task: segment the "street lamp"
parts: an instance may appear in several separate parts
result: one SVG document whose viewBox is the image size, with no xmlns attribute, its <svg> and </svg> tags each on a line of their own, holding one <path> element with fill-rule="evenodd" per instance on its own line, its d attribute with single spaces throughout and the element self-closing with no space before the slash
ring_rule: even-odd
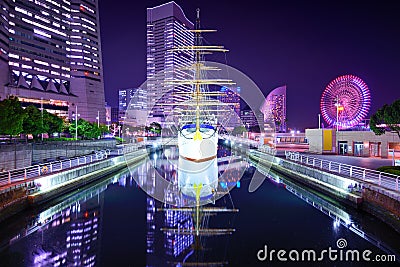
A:
<svg viewBox="0 0 400 267">
<path fill-rule="evenodd" d="M 318 129 L 321 129 L 321 114 L 318 114 L 318 126 L 319 124 Z"/>
<path fill-rule="evenodd" d="M 41 139 L 43 142 L 43 97 L 41 97 L 41 128 L 42 126 L 41 133 L 42 131 L 41 135 Z"/>
<path fill-rule="evenodd" d="M 80 114 L 78 114 L 77 109 L 77 105 L 75 105 L 76 109 L 75 110 L 75 139 L 78 140 L 77 136 L 78 138 L 78 116 L 80 116 Z"/>
<path fill-rule="evenodd" d="M 96 116 L 97 122 L 98 129 L 100 127 L 99 118 L 100 120 L 99 112 L 98 110 L 97 114 L 97 118 Z M 100 139 L 100 136 L 98 136 L 98 139 Z"/>
<path fill-rule="evenodd" d="M 339 129 L 339 122 L 338 124 L 339 118 L 339 110 L 343 110 L 343 106 L 339 103 L 339 99 L 337 96 L 336 101 L 336 103 L 335 104 L 337 113 L 336 114 L 336 131 L 340 130 Z"/>
<path fill-rule="evenodd" d="M 100 125 L 99 120 L 100 116 L 99 115 L 99 111 L 97 112 L 98 114 L 96 118 L 97 120 L 97 125 L 99 128 L 99 123 Z"/>
</svg>

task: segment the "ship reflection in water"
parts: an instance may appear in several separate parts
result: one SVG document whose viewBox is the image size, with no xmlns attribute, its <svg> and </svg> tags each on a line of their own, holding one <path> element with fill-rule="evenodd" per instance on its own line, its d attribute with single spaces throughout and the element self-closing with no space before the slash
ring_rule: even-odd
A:
<svg viewBox="0 0 400 267">
<path fill-rule="evenodd" d="M 145 176 L 137 175 L 133 175 L 139 186 L 149 195 L 154 197 L 164 203 L 179 207 L 195 207 L 207 204 L 214 204 L 220 198 L 229 193 L 230 190 L 236 186 L 240 186 L 240 180 L 243 174 L 249 165 L 246 156 L 233 153 L 223 147 L 219 147 L 216 158 L 199 167 L 194 172 L 191 168 L 187 168 L 187 162 L 181 159 L 177 148 L 173 146 L 164 147 L 163 151 L 153 152 L 149 154 L 150 162 L 142 169 L 148 174 Z M 204 181 L 210 181 L 210 183 L 196 183 L 201 180 Z"/>
<path fill-rule="evenodd" d="M 151 198 L 147 198 L 147 255 L 146 262 L 147 266 L 223 266 L 229 263 L 227 255 L 221 252 L 225 251 L 231 234 L 235 231 L 233 223 L 238 209 L 222 207 L 200 207 L 199 216 L 194 208 L 176 208 L 169 205 L 165 205 Z"/>
</svg>

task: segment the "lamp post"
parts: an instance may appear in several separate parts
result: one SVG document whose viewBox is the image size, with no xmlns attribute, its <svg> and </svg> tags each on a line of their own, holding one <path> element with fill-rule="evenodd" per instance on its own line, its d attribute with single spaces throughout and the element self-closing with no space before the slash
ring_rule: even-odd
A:
<svg viewBox="0 0 400 267">
<path fill-rule="evenodd" d="M 75 105 L 76 109 L 75 107 L 75 139 L 78 140 L 77 135 L 78 137 L 78 117 L 79 115 L 77 111 L 77 105 Z"/>
<path fill-rule="evenodd" d="M 336 131 L 340 130 L 339 129 L 339 123 L 338 125 L 339 117 L 339 107 L 341 107 L 341 104 L 339 103 L 339 99 L 337 96 L 335 105 L 336 107 Z"/>
<path fill-rule="evenodd" d="M 97 121 L 97 125 L 99 129 L 100 128 L 100 124 L 99 121 L 100 117 L 99 114 L 99 110 L 97 113 L 97 118 L 96 116 Z M 98 139 L 100 139 L 100 135 L 99 134 Z"/>
<path fill-rule="evenodd" d="M 43 141 L 43 97 L 41 97 L 41 125 L 42 129 L 41 132 L 42 130 L 41 137 L 41 141 Z"/>
<path fill-rule="evenodd" d="M 318 129 L 322 128 L 321 127 L 321 114 L 318 114 L 318 125 L 319 125 Z"/>
</svg>

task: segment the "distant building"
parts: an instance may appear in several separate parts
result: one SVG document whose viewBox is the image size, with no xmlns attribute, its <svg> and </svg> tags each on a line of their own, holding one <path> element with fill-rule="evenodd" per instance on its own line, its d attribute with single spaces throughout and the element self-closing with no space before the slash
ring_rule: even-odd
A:
<svg viewBox="0 0 400 267">
<path fill-rule="evenodd" d="M 177 47 L 194 45 L 194 36 L 193 32 L 187 31 L 194 28 L 193 23 L 187 19 L 181 8 L 174 2 L 170 2 L 156 7 L 147 9 L 147 90 L 148 108 L 152 107 L 156 100 L 158 105 L 154 106 L 150 112 L 150 116 L 158 117 L 162 117 L 168 116 L 173 107 L 171 104 L 187 100 L 188 96 L 182 93 L 188 92 L 192 89 L 190 85 L 171 85 L 165 84 L 166 80 L 189 79 L 193 79 L 192 71 L 181 68 L 191 66 L 193 62 L 193 51 L 179 51 L 181 52 L 172 51 L 172 48 Z"/>
<path fill-rule="evenodd" d="M 231 109 L 235 111 L 235 112 L 240 118 L 240 92 L 241 88 L 239 87 L 230 87 L 230 88 L 223 86 L 220 90 L 221 95 L 218 95 L 217 100 L 223 103 L 224 103 L 228 104 Z"/>
<path fill-rule="evenodd" d="M 106 109 L 106 125 L 110 125 L 111 123 L 111 106 L 110 106 L 106 104 L 105 111 Z"/>
<path fill-rule="evenodd" d="M 240 119 L 241 119 L 244 126 L 248 129 L 251 127 L 258 126 L 261 128 L 259 129 L 263 129 L 264 126 L 263 125 L 259 125 L 259 122 L 262 123 L 264 119 L 264 117 L 263 113 L 259 112 L 256 111 L 255 113 L 249 108 L 247 108 L 241 111 Z"/>
<path fill-rule="evenodd" d="M 133 110 L 147 110 L 147 91 L 141 88 L 129 88 L 127 89 L 120 89 L 118 94 L 119 96 L 119 109 L 120 111 Z"/>
<path fill-rule="evenodd" d="M 119 120 L 122 124 L 129 121 L 129 124 L 136 126 L 150 124 L 146 122 L 148 117 L 147 110 L 147 91 L 141 88 L 130 88 L 126 89 L 119 89 Z"/>
<path fill-rule="evenodd" d="M 77 107 L 80 117 L 90 121 L 95 121 L 100 111 L 100 122 L 105 122 L 105 103 L 99 22 L 98 1 L 75 0 L 67 1 L 56 0 L 52 1 L 17 1 L 5 0 L 0 2 L 0 65 L 0 98 L 4 99 L 11 95 L 18 96 L 25 106 L 32 104 L 37 106 L 41 105 L 50 112 L 71 120 Z"/>
<path fill-rule="evenodd" d="M 313 153 L 324 154 L 336 154 L 357 156 L 370 157 L 380 157 L 385 158 L 392 157 L 394 152 L 396 158 L 400 158 L 400 139 L 396 133 L 386 132 L 385 134 L 378 136 L 371 131 L 336 131 L 336 129 L 305 129 L 305 135 L 309 143 L 309 151 Z"/>
<path fill-rule="evenodd" d="M 271 91 L 266 98 L 263 106 L 262 111 L 266 120 L 271 119 L 275 122 L 275 132 L 286 132 L 286 94 L 286 85 L 277 88 Z"/>
<path fill-rule="evenodd" d="M 119 111 L 118 107 L 111 107 L 111 123 L 119 123 Z"/>
</svg>

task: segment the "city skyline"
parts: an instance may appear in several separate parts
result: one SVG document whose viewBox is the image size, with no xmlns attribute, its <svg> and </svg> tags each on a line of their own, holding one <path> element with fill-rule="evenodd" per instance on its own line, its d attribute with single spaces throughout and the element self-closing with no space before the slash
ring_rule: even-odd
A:
<svg viewBox="0 0 400 267">
<path fill-rule="evenodd" d="M 288 85 L 287 108 L 288 128 L 297 127 L 301 129 L 318 126 L 319 100 L 324 89 L 331 80 L 339 75 L 353 74 L 362 78 L 371 89 L 372 103 L 369 116 L 384 104 L 400 97 L 400 90 L 395 90 L 396 82 L 396 71 L 399 67 L 400 53 L 394 49 L 400 42 L 395 25 L 399 20 L 396 16 L 396 6 L 366 3 L 359 4 L 342 2 L 328 3 L 294 2 L 285 5 L 274 1 L 266 3 L 254 1 L 244 7 L 235 3 L 203 1 L 190 2 L 176 1 L 182 8 L 189 20 L 194 21 L 196 7 L 202 10 L 202 26 L 219 30 L 217 34 L 208 37 L 211 43 L 224 43 L 230 51 L 227 55 L 227 63 L 244 72 L 261 88 L 265 96 L 276 87 L 284 84 Z M 113 106 L 117 105 L 117 88 L 136 87 L 145 81 L 146 73 L 146 9 L 168 2 L 166 1 L 144 1 L 115 6 L 111 1 L 102 1 L 99 5 L 102 29 L 103 51 L 105 75 L 106 101 Z M 120 27 L 117 32 L 114 27 Z M 121 32 L 128 33 L 121 36 Z"/>
</svg>

